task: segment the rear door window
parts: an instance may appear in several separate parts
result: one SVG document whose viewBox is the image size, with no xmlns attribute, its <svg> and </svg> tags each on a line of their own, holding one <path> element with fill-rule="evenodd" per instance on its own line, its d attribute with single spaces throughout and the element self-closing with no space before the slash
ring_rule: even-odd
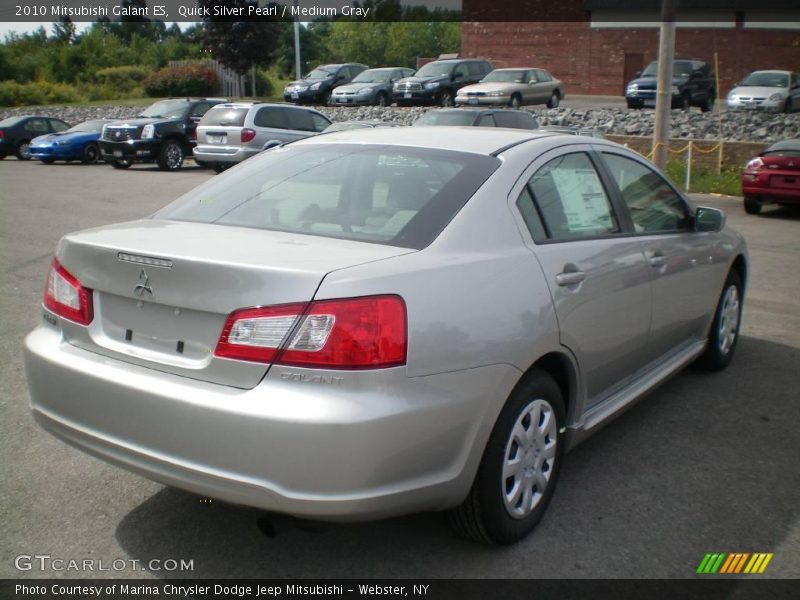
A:
<svg viewBox="0 0 800 600">
<path fill-rule="evenodd" d="M 50 131 L 49 126 L 46 120 L 42 118 L 32 118 L 25 124 L 24 129 L 26 132 L 37 133 L 46 133 Z"/>
<path fill-rule="evenodd" d="M 286 127 L 293 130 L 314 132 L 316 129 L 314 121 L 310 112 L 302 109 L 286 109 L 288 118 Z"/>
<path fill-rule="evenodd" d="M 259 108 L 254 118 L 254 125 L 259 127 L 281 129 L 288 129 L 288 121 L 287 110 L 282 107 L 273 106 Z"/>
<path fill-rule="evenodd" d="M 50 126 L 54 132 L 61 132 L 66 131 L 70 126 L 65 123 L 57 119 L 49 119 Z"/>
<path fill-rule="evenodd" d="M 558 241 L 602 236 L 618 232 L 620 227 L 610 201 L 596 169 L 586 153 L 580 152 L 562 155 L 549 161 L 536 172 L 528 183 L 528 190 L 532 197 L 548 239 Z"/>
</svg>

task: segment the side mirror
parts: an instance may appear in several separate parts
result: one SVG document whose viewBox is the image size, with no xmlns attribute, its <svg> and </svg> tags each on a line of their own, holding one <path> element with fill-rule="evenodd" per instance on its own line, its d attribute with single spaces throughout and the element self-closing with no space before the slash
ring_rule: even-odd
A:
<svg viewBox="0 0 800 600">
<path fill-rule="evenodd" d="M 643 71 L 638 71 L 634 73 L 634 78 L 639 78 L 641 76 L 642 72 Z"/>
<path fill-rule="evenodd" d="M 453 74 L 452 79 L 453 81 L 464 78 L 463 77 L 463 73 L 459 72 L 457 72 Z"/>
<path fill-rule="evenodd" d="M 707 207 L 697 207 L 694 220 L 695 231 L 702 232 L 717 232 L 723 229 L 726 220 L 724 212 L 718 209 Z"/>
<path fill-rule="evenodd" d="M 197 115 L 191 115 L 189 118 L 190 121 L 194 123 L 199 123 L 202 117 Z"/>
</svg>

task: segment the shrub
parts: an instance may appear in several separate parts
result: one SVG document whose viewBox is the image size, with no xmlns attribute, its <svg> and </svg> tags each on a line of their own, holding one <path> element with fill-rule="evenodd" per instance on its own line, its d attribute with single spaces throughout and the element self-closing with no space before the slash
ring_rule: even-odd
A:
<svg viewBox="0 0 800 600">
<path fill-rule="evenodd" d="M 143 65 L 125 65 L 127 66 L 110 67 L 98 70 L 94 75 L 93 82 L 102 86 L 112 88 L 125 95 L 130 96 L 133 90 L 140 87 L 153 70 Z"/>
<path fill-rule="evenodd" d="M 215 73 L 210 69 L 202 65 L 186 65 L 175 67 L 166 67 L 152 74 L 145 79 L 144 84 L 145 93 L 152 97 L 177 96 L 202 96 L 214 93 L 218 85 Z"/>
<path fill-rule="evenodd" d="M 41 81 L 26 83 L 20 83 L 12 81 L 5 81 L 0 84 L 0 106 L 18 106 L 76 102 L 83 100 L 83 96 L 71 85 Z"/>
</svg>

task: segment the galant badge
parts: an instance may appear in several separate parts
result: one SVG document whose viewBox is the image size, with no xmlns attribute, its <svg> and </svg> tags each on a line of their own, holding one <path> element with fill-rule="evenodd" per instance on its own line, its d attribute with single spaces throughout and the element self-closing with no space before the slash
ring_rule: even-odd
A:
<svg viewBox="0 0 800 600">
<path fill-rule="evenodd" d="M 140 273 L 139 278 L 140 283 L 136 285 L 133 292 L 135 296 L 141 298 L 144 292 L 148 292 L 151 297 L 155 295 L 152 288 L 149 284 L 149 277 L 143 268 Z"/>
</svg>

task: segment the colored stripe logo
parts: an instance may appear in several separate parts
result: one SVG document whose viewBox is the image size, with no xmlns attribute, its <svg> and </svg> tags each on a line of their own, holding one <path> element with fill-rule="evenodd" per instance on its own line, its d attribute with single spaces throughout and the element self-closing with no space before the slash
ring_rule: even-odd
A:
<svg viewBox="0 0 800 600">
<path fill-rule="evenodd" d="M 773 557 L 773 553 L 707 553 L 696 570 L 697 574 L 763 574 L 767 566 Z"/>
</svg>

